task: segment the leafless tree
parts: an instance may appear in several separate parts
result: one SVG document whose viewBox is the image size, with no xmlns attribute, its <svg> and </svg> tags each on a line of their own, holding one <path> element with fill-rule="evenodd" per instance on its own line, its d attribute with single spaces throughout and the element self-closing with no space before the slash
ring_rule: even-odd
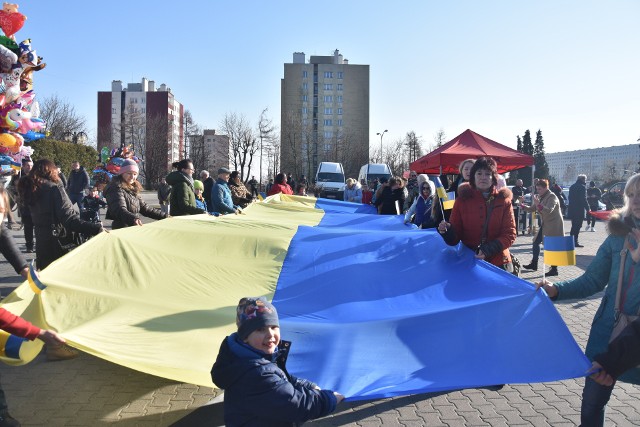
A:
<svg viewBox="0 0 640 427">
<path fill-rule="evenodd" d="M 313 138 L 310 126 L 300 113 L 296 112 L 289 112 L 286 116 L 282 125 L 282 159 L 281 166 L 284 172 L 293 174 L 297 177 L 306 171 L 308 172 L 312 167 L 314 159 L 317 160 L 317 143 Z"/>
<path fill-rule="evenodd" d="M 440 128 L 436 134 L 434 136 L 435 147 L 438 148 L 442 146 L 446 141 L 446 136 L 445 132 L 443 128 Z"/>
<path fill-rule="evenodd" d="M 260 140 L 260 163 L 259 167 L 260 185 L 262 188 L 263 170 L 262 172 L 263 160 L 263 154 L 268 146 L 272 143 L 276 136 L 276 129 L 273 124 L 272 119 L 267 116 L 268 107 L 261 112 L 258 124 L 258 136 Z"/>
<path fill-rule="evenodd" d="M 146 133 L 144 155 L 142 163 L 144 168 L 145 180 L 145 187 L 148 189 L 154 188 L 167 173 L 169 168 L 170 150 L 168 143 L 171 139 L 171 133 L 172 125 L 171 120 L 158 115 L 147 117 L 146 124 Z"/>
<path fill-rule="evenodd" d="M 72 133 L 78 134 L 82 132 L 87 133 L 86 118 L 76 113 L 74 106 L 67 101 L 60 98 L 56 93 L 39 101 L 40 109 L 40 117 L 46 124 L 50 139 L 65 140 L 65 134 Z"/>
<path fill-rule="evenodd" d="M 398 139 L 389 145 L 388 145 L 384 151 L 383 156 L 384 163 L 388 165 L 394 175 L 398 176 L 402 176 L 403 172 L 408 169 L 407 159 L 405 151 L 406 145 L 406 141 L 403 139 Z"/>
<path fill-rule="evenodd" d="M 241 179 L 244 183 L 248 180 L 254 156 L 259 149 L 256 136 L 254 134 L 253 128 L 244 116 L 233 113 L 226 113 L 220 125 L 221 131 L 229 137 L 230 151 L 230 160 L 235 170 L 240 172 Z"/>
</svg>

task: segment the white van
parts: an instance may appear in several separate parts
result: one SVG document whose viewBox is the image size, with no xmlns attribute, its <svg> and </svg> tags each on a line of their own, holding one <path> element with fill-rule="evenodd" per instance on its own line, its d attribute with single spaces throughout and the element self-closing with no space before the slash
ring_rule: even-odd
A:
<svg viewBox="0 0 640 427">
<path fill-rule="evenodd" d="M 361 184 L 366 184 L 368 185 L 376 179 L 384 177 L 388 180 L 391 176 L 391 171 L 387 164 L 379 164 L 371 163 L 362 166 L 359 173 L 358 180 Z"/>
<path fill-rule="evenodd" d="M 315 185 L 320 191 L 319 197 L 325 198 L 342 200 L 344 196 L 345 180 L 343 167 L 341 163 L 325 162 L 321 162 L 318 167 L 315 179 Z"/>
</svg>

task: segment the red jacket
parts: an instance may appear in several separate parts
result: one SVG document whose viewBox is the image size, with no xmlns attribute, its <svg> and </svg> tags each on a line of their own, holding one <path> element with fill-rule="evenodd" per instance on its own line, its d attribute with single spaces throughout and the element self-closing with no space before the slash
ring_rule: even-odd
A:
<svg viewBox="0 0 640 427">
<path fill-rule="evenodd" d="M 444 237 L 448 244 L 454 245 L 461 241 L 468 247 L 475 251 L 481 243 L 482 232 L 487 212 L 488 202 L 484 198 L 479 190 L 472 188 L 468 183 L 458 187 L 458 194 L 450 217 L 451 229 Z M 515 222 L 512 209 L 512 193 L 507 187 L 497 191 L 492 188 L 493 207 L 487 228 L 485 243 L 497 241 L 500 245 L 500 251 L 484 259 L 492 264 L 500 267 L 512 261 L 508 248 L 515 242 L 516 236 Z"/>
<path fill-rule="evenodd" d="M 17 316 L 2 308 L 0 308 L 0 329 L 17 336 L 33 340 L 37 337 L 41 330 L 41 329 L 27 321 Z"/>
<path fill-rule="evenodd" d="M 280 193 L 291 195 L 293 194 L 293 192 L 291 188 L 288 184 L 273 184 L 267 195 L 269 196 Z"/>
</svg>

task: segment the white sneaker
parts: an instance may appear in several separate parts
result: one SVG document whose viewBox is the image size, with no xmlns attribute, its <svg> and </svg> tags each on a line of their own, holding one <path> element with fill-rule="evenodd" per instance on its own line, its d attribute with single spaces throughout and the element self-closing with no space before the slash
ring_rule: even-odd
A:
<svg viewBox="0 0 640 427">
<path fill-rule="evenodd" d="M 596 231 L 594 226 L 592 226 L 590 230 L 591 232 L 595 232 Z"/>
</svg>

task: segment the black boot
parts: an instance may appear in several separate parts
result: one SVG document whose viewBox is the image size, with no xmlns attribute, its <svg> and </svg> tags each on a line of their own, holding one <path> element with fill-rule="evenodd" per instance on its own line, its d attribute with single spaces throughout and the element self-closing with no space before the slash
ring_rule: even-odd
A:
<svg viewBox="0 0 640 427">
<path fill-rule="evenodd" d="M 535 271 L 538 269 L 538 265 L 533 260 L 531 263 L 522 267 L 523 268 L 527 270 L 531 270 Z"/>
<path fill-rule="evenodd" d="M 579 248 L 585 247 L 584 246 L 579 244 L 578 241 L 578 236 L 576 235 L 574 235 L 574 247 Z"/>
<path fill-rule="evenodd" d="M 551 276 L 556 276 L 558 275 L 558 271 L 556 266 L 552 266 L 550 270 L 544 275 L 548 277 Z"/>
</svg>

